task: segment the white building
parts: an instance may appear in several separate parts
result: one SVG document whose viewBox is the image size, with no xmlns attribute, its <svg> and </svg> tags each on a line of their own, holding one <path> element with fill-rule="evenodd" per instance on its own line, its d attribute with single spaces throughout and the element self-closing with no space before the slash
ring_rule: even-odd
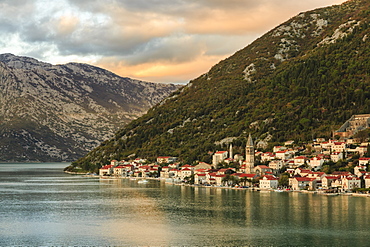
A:
<svg viewBox="0 0 370 247">
<path fill-rule="evenodd" d="M 228 158 L 228 151 L 219 151 L 214 154 L 213 153 L 212 162 L 213 166 L 215 167 L 226 159 Z"/>
<path fill-rule="evenodd" d="M 338 162 L 338 161 L 343 159 L 343 153 L 341 152 L 335 152 L 331 154 L 330 157 L 333 162 Z"/>
<path fill-rule="evenodd" d="M 321 169 L 322 166 L 324 162 L 324 159 L 319 157 L 314 157 L 309 160 L 309 164 L 312 170 L 313 169 L 317 170 Z"/>
<path fill-rule="evenodd" d="M 278 186 L 278 178 L 274 177 L 276 176 L 268 175 L 264 175 L 262 179 L 259 180 L 259 188 L 264 189 L 276 189 Z"/>
</svg>

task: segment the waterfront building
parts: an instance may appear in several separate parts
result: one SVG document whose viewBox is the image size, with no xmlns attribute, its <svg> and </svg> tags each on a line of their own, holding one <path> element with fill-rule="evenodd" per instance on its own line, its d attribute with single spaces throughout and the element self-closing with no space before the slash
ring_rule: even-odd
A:
<svg viewBox="0 0 370 247">
<path fill-rule="evenodd" d="M 113 174 L 113 171 L 114 165 L 106 165 L 99 169 L 99 174 L 100 176 L 104 176 Z"/>
<path fill-rule="evenodd" d="M 278 186 L 278 178 L 274 177 L 276 176 L 268 175 L 266 175 L 262 177 L 263 178 L 259 180 L 259 188 L 264 189 L 276 189 Z"/>
<path fill-rule="evenodd" d="M 364 178 L 365 184 L 365 188 L 370 188 L 370 175 L 366 175 Z"/>
<path fill-rule="evenodd" d="M 206 184 L 207 182 L 207 178 L 206 174 L 195 174 L 194 177 L 194 184 Z"/>
<path fill-rule="evenodd" d="M 317 182 L 315 178 L 301 177 L 294 177 L 289 180 L 291 186 L 293 190 L 306 190 L 304 189 L 312 190 L 316 190 L 316 184 Z"/>
<path fill-rule="evenodd" d="M 355 188 L 361 188 L 361 179 L 356 177 L 348 177 L 350 176 L 341 178 L 342 191 L 345 192 L 349 192 L 353 190 Z"/>
</svg>

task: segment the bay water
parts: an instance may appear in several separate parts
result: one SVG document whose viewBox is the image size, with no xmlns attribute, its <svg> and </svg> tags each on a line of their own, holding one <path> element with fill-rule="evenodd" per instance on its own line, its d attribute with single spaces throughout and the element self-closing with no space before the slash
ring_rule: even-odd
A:
<svg viewBox="0 0 370 247">
<path fill-rule="evenodd" d="M 150 180 L 146 183 L 140 183 L 136 180 L 124 179 L 100 179 L 64 174 L 63 169 L 68 163 L 42 163 L 38 164 L 0 164 L 0 246 L 370 246 L 370 197 L 336 196 L 328 196 L 293 192 L 289 193 L 267 192 L 182 186 L 167 184 L 163 181 Z"/>
</svg>

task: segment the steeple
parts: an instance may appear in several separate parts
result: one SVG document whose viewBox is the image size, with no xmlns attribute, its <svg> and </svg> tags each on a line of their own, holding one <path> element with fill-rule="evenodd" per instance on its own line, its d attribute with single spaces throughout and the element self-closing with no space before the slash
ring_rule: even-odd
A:
<svg viewBox="0 0 370 247">
<path fill-rule="evenodd" d="M 232 144 L 230 144 L 229 153 L 229 158 L 232 159 L 233 159 L 233 148 Z"/>
<path fill-rule="evenodd" d="M 253 172 L 254 168 L 255 156 L 253 140 L 252 139 L 251 134 L 249 134 L 249 135 L 246 146 L 246 154 L 245 169 L 245 173 L 249 174 Z"/>
</svg>

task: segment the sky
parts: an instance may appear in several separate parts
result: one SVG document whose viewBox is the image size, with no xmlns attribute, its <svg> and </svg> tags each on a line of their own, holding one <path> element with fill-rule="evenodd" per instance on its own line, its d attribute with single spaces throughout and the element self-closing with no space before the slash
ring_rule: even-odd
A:
<svg viewBox="0 0 370 247">
<path fill-rule="evenodd" d="M 15 55 L 32 57 L 42 61 L 54 64 L 62 64 L 70 62 L 81 62 L 104 68 L 122 76 L 146 81 L 168 83 L 186 83 L 206 72 L 214 65 L 243 48 L 268 31 L 301 12 L 344 2 L 344 0 L 103 0 L 0 0 L 0 53 L 11 53 Z"/>
</svg>

